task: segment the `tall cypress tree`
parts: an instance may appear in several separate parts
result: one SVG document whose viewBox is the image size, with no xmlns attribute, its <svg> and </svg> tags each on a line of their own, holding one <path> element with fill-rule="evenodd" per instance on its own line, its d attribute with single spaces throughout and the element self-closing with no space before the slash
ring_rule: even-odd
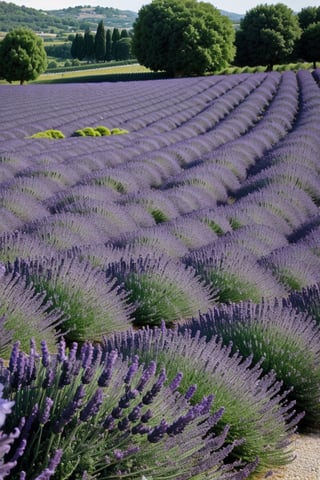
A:
<svg viewBox="0 0 320 480">
<path fill-rule="evenodd" d="M 122 40 L 122 38 L 128 38 L 129 36 L 128 31 L 126 29 L 122 29 L 121 32 L 120 36 Z"/>
<path fill-rule="evenodd" d="M 106 34 L 106 61 L 111 61 L 112 57 L 112 37 L 111 30 L 109 29 L 107 29 Z"/>
<path fill-rule="evenodd" d="M 114 28 L 113 30 L 112 37 L 112 59 L 113 57 L 116 61 L 117 60 L 116 55 L 116 42 L 120 40 L 120 33 L 118 28 Z"/>
<path fill-rule="evenodd" d="M 106 34 L 104 25 L 103 20 L 101 20 L 98 25 L 96 34 L 95 39 L 95 56 L 97 61 L 105 61 L 106 53 Z"/>
<path fill-rule="evenodd" d="M 93 34 L 90 30 L 90 28 L 87 28 L 85 32 L 84 38 L 85 50 L 85 56 L 88 62 L 93 60 L 95 56 L 95 39 Z"/>
<path fill-rule="evenodd" d="M 81 33 L 77 33 L 72 43 L 71 50 L 71 55 L 74 59 L 76 58 L 82 61 L 85 56 L 85 44 L 83 35 Z"/>
</svg>

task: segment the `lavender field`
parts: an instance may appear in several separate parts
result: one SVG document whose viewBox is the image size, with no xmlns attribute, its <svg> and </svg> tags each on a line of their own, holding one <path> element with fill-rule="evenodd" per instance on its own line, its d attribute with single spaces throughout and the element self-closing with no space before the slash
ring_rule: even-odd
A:
<svg viewBox="0 0 320 480">
<path fill-rule="evenodd" d="M 0 358 L 0 478 L 25 479 L 208 479 L 254 479 L 294 460 L 289 446 L 293 431 L 320 430 L 320 90 L 320 69 L 311 72 L 306 70 L 109 83 L 51 85 L 1 86 L 0 151 Z M 48 131 L 59 131 L 55 138 L 45 138 Z"/>
</svg>

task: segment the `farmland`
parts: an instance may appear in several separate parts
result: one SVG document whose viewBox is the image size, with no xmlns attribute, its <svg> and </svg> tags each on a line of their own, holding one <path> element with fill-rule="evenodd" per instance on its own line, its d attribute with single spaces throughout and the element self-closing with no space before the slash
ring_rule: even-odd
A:
<svg viewBox="0 0 320 480">
<path fill-rule="evenodd" d="M 288 444 L 293 432 L 320 429 L 320 214 L 320 123 L 320 69 L 278 72 L 264 72 L 123 82 L 10 85 L 1 85 L 0 154 L 0 354 L 3 359 L 0 370 L 4 398 L 15 403 L 4 427 L 7 435 L 19 426 L 10 443 L 18 465 L 10 467 L 13 479 L 34 479 L 48 467 L 54 478 L 209 479 L 253 479 L 293 460 Z M 21 418 L 27 419 L 28 428 L 22 427 Z M 28 447 L 18 450 L 22 439 Z M 89 452 L 83 455 L 83 443 Z"/>
</svg>

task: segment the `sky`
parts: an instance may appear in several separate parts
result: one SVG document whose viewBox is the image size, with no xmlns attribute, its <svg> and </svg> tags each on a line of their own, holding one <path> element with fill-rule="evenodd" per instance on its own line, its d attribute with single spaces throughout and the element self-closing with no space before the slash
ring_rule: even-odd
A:
<svg viewBox="0 0 320 480">
<path fill-rule="evenodd" d="M 136 12 L 144 5 L 151 3 L 151 0 L 66 0 L 56 0 L 52 1 L 42 0 L 12 0 L 5 3 L 13 3 L 20 6 L 24 5 L 24 6 L 37 9 L 48 10 L 62 9 L 71 6 L 88 5 L 92 6 L 113 7 L 122 10 L 130 10 Z M 282 3 L 290 7 L 293 11 L 298 12 L 303 8 L 310 6 L 319 6 L 319 0 L 260 0 L 204 0 L 211 3 L 218 9 L 236 13 L 242 14 L 260 4 L 273 4 Z"/>
</svg>

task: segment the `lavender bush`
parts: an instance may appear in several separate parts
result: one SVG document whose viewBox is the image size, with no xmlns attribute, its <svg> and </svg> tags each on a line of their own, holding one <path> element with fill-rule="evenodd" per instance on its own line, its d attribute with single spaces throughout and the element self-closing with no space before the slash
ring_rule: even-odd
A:
<svg viewBox="0 0 320 480">
<path fill-rule="evenodd" d="M 28 260 L 17 259 L 12 267 L 14 273 L 20 273 L 27 285 L 32 284 L 39 291 L 46 292 L 46 298 L 51 301 L 53 306 L 62 310 L 67 316 L 61 327 L 62 331 L 68 340 L 84 341 L 86 340 L 97 341 L 101 340 L 102 336 L 117 330 L 127 329 L 130 325 L 130 314 L 133 308 L 126 304 L 126 297 L 115 284 L 116 280 L 111 278 L 107 278 L 103 272 L 86 262 L 82 262 L 75 256 L 62 255 L 54 257 L 41 257 Z"/>
<path fill-rule="evenodd" d="M 136 480 L 145 477 L 188 479 L 204 475 L 214 479 L 246 479 L 255 467 L 257 462 L 224 462 L 227 457 L 241 441 L 227 442 L 228 428 L 223 428 L 219 435 L 213 432 L 223 413 L 223 407 L 210 413 L 214 395 L 209 395 L 192 405 L 189 394 L 178 394 L 177 387 L 179 375 L 173 382 L 167 380 L 165 369 L 158 372 L 154 360 L 141 367 L 137 356 L 130 362 L 122 359 L 115 350 L 109 353 L 103 352 L 101 348 L 87 342 L 80 348 L 74 343 L 68 351 L 62 339 L 55 355 L 50 355 L 44 341 L 41 347 L 41 356 L 36 352 L 32 341 L 28 356 L 20 350 L 18 342 L 13 347 L 8 368 L 1 365 L 0 376 L 4 396 L 8 401 L 1 400 L 5 412 L 12 411 L 7 417 L 2 436 L 6 440 L 12 431 L 16 428 L 12 449 L 17 452 L 12 456 L 7 450 L 2 462 L 12 469 L 10 479 L 71 478 L 77 479 L 100 478 L 122 478 L 126 476 Z M 47 472 L 47 476 L 40 477 L 42 471 Z"/>
<path fill-rule="evenodd" d="M 133 317 L 135 325 L 160 325 L 162 320 L 169 324 L 191 317 L 200 311 L 206 311 L 214 301 L 212 293 L 196 275 L 192 268 L 186 269 L 181 263 L 163 255 L 154 255 L 136 256 L 127 251 L 127 257 L 123 257 L 117 262 L 110 263 L 106 269 L 107 276 L 117 279 L 119 288 L 122 284 L 127 293 L 129 301 L 134 307 Z"/>
<path fill-rule="evenodd" d="M 62 324 L 67 318 L 62 311 L 56 308 L 52 308 L 53 304 L 46 297 L 46 292 L 38 291 L 32 284 L 26 285 L 24 280 L 18 275 L 7 273 L 4 265 L 0 265 L 0 308 L 1 328 L 0 355 L 7 359 L 11 349 L 12 341 L 20 341 L 22 349 L 27 350 L 29 346 L 30 338 L 33 337 L 39 346 L 42 339 L 47 340 L 48 348 L 53 349 L 59 337 L 59 332 Z"/>
<path fill-rule="evenodd" d="M 193 251 L 185 256 L 183 260 L 187 266 L 192 266 L 200 277 L 210 288 L 216 292 L 216 298 L 219 303 L 226 303 L 239 302 L 243 300 L 250 300 L 258 302 L 263 298 L 272 298 L 286 294 L 285 290 L 269 272 L 258 263 L 257 258 L 247 249 L 233 242 L 225 241 L 221 236 L 222 242 L 218 241 L 202 248 Z"/>
<path fill-rule="evenodd" d="M 233 351 L 238 351 L 245 356 L 253 355 L 254 362 L 260 364 L 265 372 L 274 371 L 283 384 L 284 388 L 291 389 L 290 398 L 296 401 L 297 409 L 305 412 L 304 425 L 319 428 L 320 424 L 320 387 L 319 348 L 320 330 L 315 321 L 306 314 L 297 312 L 292 307 L 276 302 L 255 304 L 251 302 L 245 302 L 237 305 L 225 305 L 214 308 L 190 322 L 189 326 L 195 334 L 198 330 L 209 338 L 219 335 L 225 344 L 232 342 Z"/>
<path fill-rule="evenodd" d="M 230 458 L 241 458 L 252 462 L 257 456 L 259 460 L 257 470 L 265 471 L 272 467 L 290 462 L 293 457 L 287 447 L 290 442 L 290 436 L 295 429 L 302 415 L 295 415 L 294 402 L 288 402 L 287 393 L 282 391 L 282 383 L 276 380 L 273 372 L 263 375 L 260 362 L 254 365 L 252 355 L 245 359 L 237 353 L 232 354 L 232 344 L 225 346 L 215 337 L 208 341 L 205 337 L 188 329 L 185 325 L 180 325 L 174 329 L 167 329 L 163 323 L 161 328 L 146 328 L 142 330 L 117 333 L 105 340 L 104 350 L 111 352 L 116 347 L 125 357 L 134 358 L 138 354 L 140 361 L 149 362 L 151 358 L 156 360 L 159 367 L 164 366 L 169 378 L 175 383 L 176 370 L 180 371 L 179 388 L 181 392 L 187 391 L 190 384 L 195 384 L 192 402 L 200 399 L 212 390 L 215 392 L 215 405 L 224 407 L 224 413 L 219 426 L 224 429 L 225 423 L 230 424 L 229 439 L 235 440 L 243 437 L 245 441 L 232 451 Z M 218 425 L 214 431 L 220 431 Z"/>
</svg>

